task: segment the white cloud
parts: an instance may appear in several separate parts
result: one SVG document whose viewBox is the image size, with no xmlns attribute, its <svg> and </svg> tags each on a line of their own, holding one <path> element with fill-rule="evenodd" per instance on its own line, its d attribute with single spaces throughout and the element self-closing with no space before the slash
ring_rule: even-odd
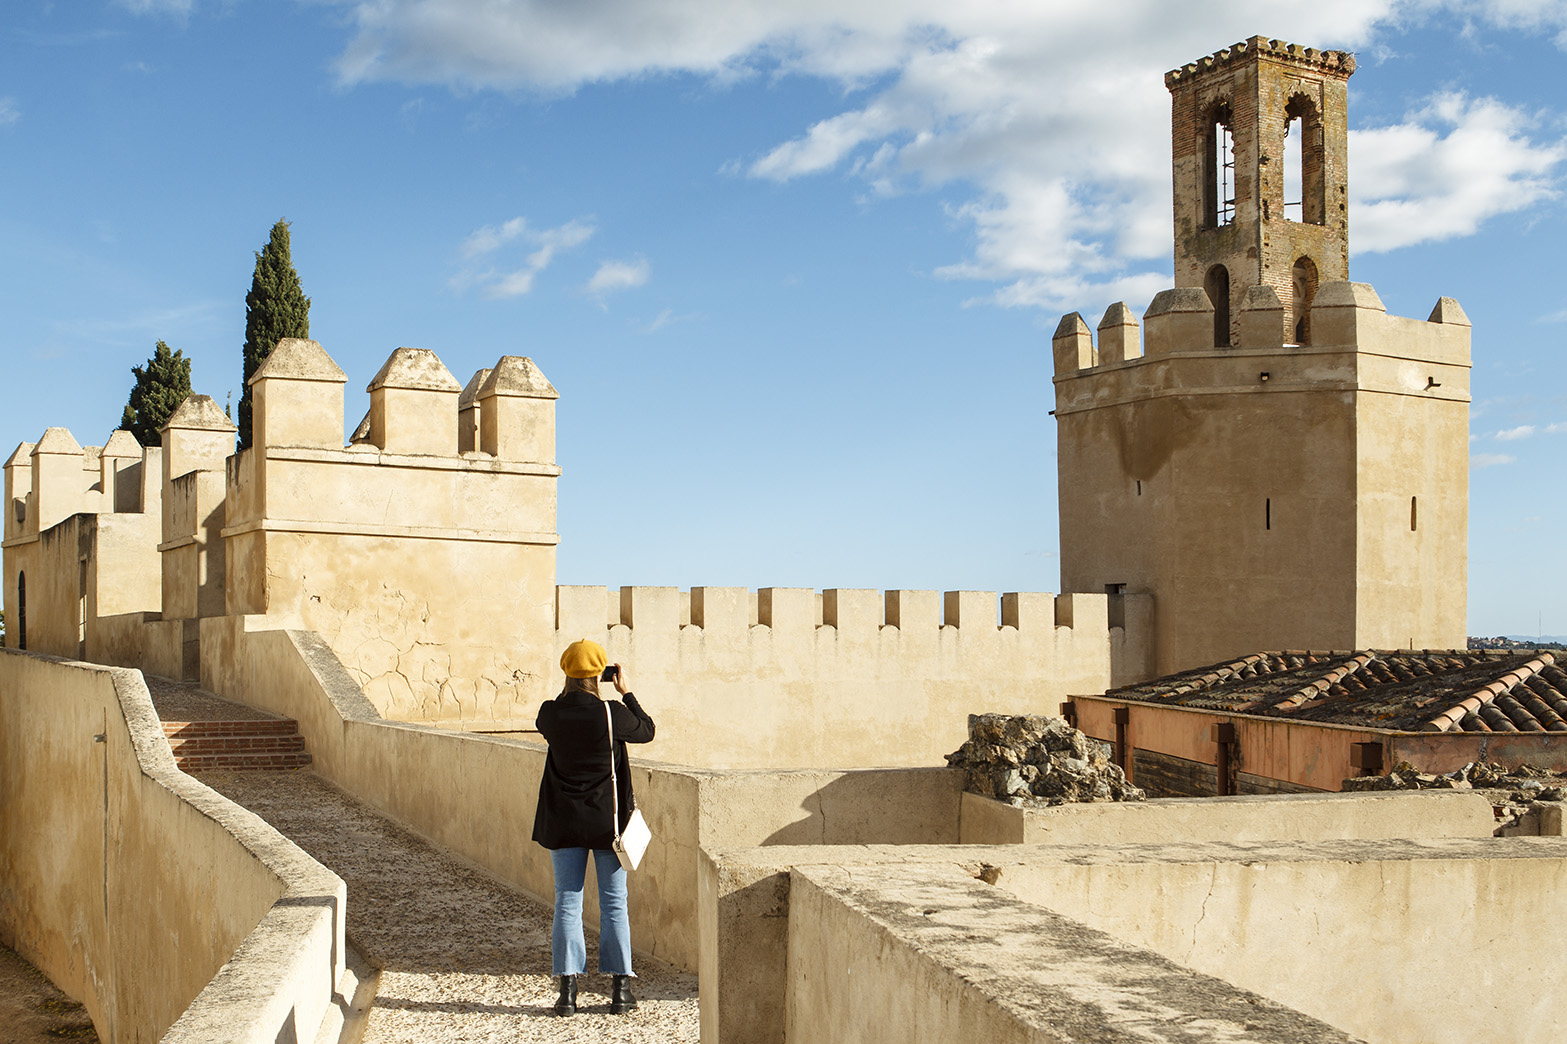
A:
<svg viewBox="0 0 1567 1044">
<path fill-rule="evenodd" d="M 173 307 L 150 307 L 135 313 L 108 318 L 68 317 L 50 324 L 57 335 L 72 340 L 114 345 L 151 345 L 160 338 L 178 343 L 174 338 L 215 329 L 229 305 L 222 301 L 208 301 Z"/>
<path fill-rule="evenodd" d="M 137 14 L 170 14 L 180 16 L 188 15 L 194 7 L 194 0 L 119 0 L 120 5 Z"/>
<path fill-rule="evenodd" d="M 459 248 L 459 255 L 466 263 L 450 281 L 452 286 L 459 290 L 477 286 L 483 296 L 494 299 L 514 298 L 531 292 L 534 278 L 550 264 L 558 253 L 586 242 L 595 232 L 594 225 L 575 219 L 555 228 L 532 230 L 524 217 L 517 217 L 495 226 L 484 226 L 471 233 Z M 507 245 L 519 240 L 533 247 L 518 266 L 501 269 L 493 262 L 486 268 L 477 268 L 476 261 L 500 253 Z"/>
<path fill-rule="evenodd" d="M 817 77 L 842 86 L 845 100 L 838 111 L 724 170 L 780 181 L 842 170 L 880 195 L 958 185 L 949 218 L 973 231 L 973 250 L 937 274 L 991 283 L 984 299 L 1003 305 L 1093 309 L 1119 297 L 1143 300 L 1170 281 L 1169 100 L 1162 73 L 1265 26 L 1275 35 L 1326 47 L 1375 46 L 1378 28 L 1444 9 L 1479 24 L 1555 34 L 1567 27 L 1567 0 L 1290 0 L 1209 0 L 1193 18 L 1193 5 L 1151 0 L 1109 0 L 1103 3 L 1021 3 L 1011 0 L 721 0 L 554 2 L 550 0 L 343 0 L 355 31 L 337 64 L 344 82 L 383 80 L 562 94 L 588 84 L 667 74 L 692 74 L 720 82 L 751 75 Z M 1356 250 L 1386 250 L 1418 241 L 1469 234 L 1490 216 L 1533 206 L 1550 194 L 1563 145 L 1532 140 L 1533 119 L 1496 101 L 1453 94 L 1437 98 L 1400 124 L 1356 133 L 1353 160 L 1360 204 L 1351 220 Z"/>
<path fill-rule="evenodd" d="M 470 234 L 460 249 L 460 254 L 466 259 L 491 253 L 523 233 L 526 228 L 526 219 L 517 216 L 498 226 L 484 226 Z"/>
<path fill-rule="evenodd" d="M 1567 433 L 1567 422 L 1557 422 L 1549 425 L 1544 429 L 1545 433 L 1550 434 L 1556 434 Z"/>
<path fill-rule="evenodd" d="M 698 321 L 704 318 L 701 313 L 691 313 L 677 314 L 670 308 L 663 308 L 654 318 L 636 325 L 640 332 L 644 334 L 652 334 L 666 327 L 691 321 Z"/>
<path fill-rule="evenodd" d="M 602 296 L 616 291 L 638 287 L 646 284 L 650 276 L 650 266 L 645 259 L 638 258 L 634 261 L 607 260 L 602 262 L 587 284 L 587 291 Z"/>
<path fill-rule="evenodd" d="M 1459 91 L 1436 95 L 1401 124 L 1350 133 L 1351 195 L 1351 245 L 1359 253 L 1384 251 L 1417 243 L 1473 234 L 1484 220 L 1497 215 L 1526 209 L 1556 194 L 1556 171 L 1567 156 L 1567 141 L 1533 142 L 1525 132 L 1538 122 L 1535 117 L 1491 98 L 1472 99 Z"/>
<path fill-rule="evenodd" d="M 1510 455 L 1491 453 L 1471 454 L 1471 470 L 1477 470 L 1495 466 L 1510 464 L 1515 462 L 1516 458 Z"/>
<path fill-rule="evenodd" d="M 12 125 L 19 121 L 21 115 L 15 99 L 9 96 L 0 98 L 0 127 Z"/>
<path fill-rule="evenodd" d="M 1536 429 L 1533 425 L 1523 425 L 1509 429 L 1501 430 L 1495 433 L 1494 438 L 1499 441 L 1514 441 L 1530 437 L 1535 433 Z"/>
<path fill-rule="evenodd" d="M 1480 0 L 1471 5 L 1486 20 L 1499 26 L 1532 31 L 1554 32 L 1554 41 L 1558 47 L 1567 50 L 1567 0 Z"/>
</svg>

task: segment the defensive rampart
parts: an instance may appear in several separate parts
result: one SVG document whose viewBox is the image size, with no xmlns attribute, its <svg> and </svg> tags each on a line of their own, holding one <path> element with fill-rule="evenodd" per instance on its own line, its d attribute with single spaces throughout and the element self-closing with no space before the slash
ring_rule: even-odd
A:
<svg viewBox="0 0 1567 1044">
<path fill-rule="evenodd" d="M 320 637 L 310 632 L 245 629 L 247 618 L 234 617 L 203 622 L 204 687 L 298 721 L 318 772 L 352 794 L 513 885 L 539 897 L 553 896 L 553 874 L 548 852 L 531 841 L 531 826 L 546 749 L 538 743 L 384 720 Z M 655 836 L 643 865 L 631 879 L 631 924 L 636 947 L 691 971 L 698 967 L 697 889 L 702 848 L 781 843 L 828 844 L 958 842 L 959 784 L 957 773 L 944 768 L 874 771 L 707 772 L 638 758 L 633 761 L 633 785 Z M 587 916 L 596 922 L 596 900 L 589 894 Z"/>
<path fill-rule="evenodd" d="M 651 758 L 706 768 L 764 768 L 937 764 L 966 739 L 968 713 L 1050 713 L 1073 693 L 1102 691 L 1112 678 L 1137 676 L 1143 665 L 1137 636 L 1152 612 L 1148 597 L 1017 593 L 907 591 L 711 588 L 558 588 L 556 647 L 584 637 L 604 643 L 612 661 L 624 662 L 659 723 L 659 735 L 647 750 Z"/>
<path fill-rule="evenodd" d="M 556 656 L 572 639 L 594 637 L 628 666 L 666 724 L 649 757 L 708 768 L 931 764 L 962 742 L 971 711 L 1045 711 L 1069 696 L 1145 679 L 1151 669 L 1151 599 L 1137 595 L 714 588 L 556 586 L 555 390 L 530 359 L 506 356 L 475 374 L 464 392 L 432 351 L 399 347 L 369 384 L 372 409 L 343 445 L 343 373 L 317 342 L 285 338 L 255 374 L 254 444 L 233 454 L 234 427 L 214 401 L 190 396 L 162 428 L 163 446 L 142 452 L 124 432 L 85 450 L 62 428 L 18 449 L 6 465 L 5 601 L 16 631 L 6 641 L 51 653 L 143 668 L 154 674 L 193 680 L 202 672 L 205 621 L 245 618 L 241 628 L 307 630 L 320 635 L 381 717 L 497 732 L 530 730 L 540 704 L 559 690 Z"/>
<path fill-rule="evenodd" d="M 284 1040 L 312 1041 L 332 1003 L 333 987 L 343 968 L 343 883 L 258 818 L 178 770 L 139 673 L 0 650 L 0 917 L 3 940 L 86 1006 L 105 1044 L 159 1040 L 167 1044 L 271 1044 Z"/>
</svg>

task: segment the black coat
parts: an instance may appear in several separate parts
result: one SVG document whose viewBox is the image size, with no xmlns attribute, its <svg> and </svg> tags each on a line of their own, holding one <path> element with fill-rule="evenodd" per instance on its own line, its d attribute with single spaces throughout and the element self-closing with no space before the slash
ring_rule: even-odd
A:
<svg viewBox="0 0 1567 1044">
<path fill-rule="evenodd" d="M 621 830 L 634 808 L 626 743 L 644 743 L 653 740 L 656 726 L 631 693 L 625 694 L 624 701 L 603 701 L 588 691 L 570 691 L 542 704 L 536 725 L 550 746 L 540 787 L 532 838 L 548 850 L 576 847 L 610 850 L 615 832 L 610 826 L 613 815 L 608 727 L 604 708 L 608 706 L 613 717 L 615 737 L 615 771 L 618 783 Z"/>
</svg>

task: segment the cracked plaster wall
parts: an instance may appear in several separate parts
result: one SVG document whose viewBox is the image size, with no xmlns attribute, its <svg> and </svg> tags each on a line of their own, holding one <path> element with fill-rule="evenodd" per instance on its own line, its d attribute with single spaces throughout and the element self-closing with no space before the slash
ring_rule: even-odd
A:
<svg viewBox="0 0 1567 1044">
<path fill-rule="evenodd" d="M 553 665 L 553 555 L 541 555 L 530 545 L 423 539 L 274 533 L 269 536 L 267 583 L 269 616 L 320 633 L 381 714 L 397 721 L 531 722 L 546 694 L 548 668 Z"/>
</svg>

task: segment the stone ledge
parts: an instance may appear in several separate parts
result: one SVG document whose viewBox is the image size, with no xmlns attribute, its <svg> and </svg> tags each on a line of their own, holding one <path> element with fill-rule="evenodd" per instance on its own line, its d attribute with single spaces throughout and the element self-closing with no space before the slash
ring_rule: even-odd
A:
<svg viewBox="0 0 1567 1044">
<path fill-rule="evenodd" d="M 817 930 L 830 937 L 825 952 L 806 969 L 791 967 L 788 1019 L 792 1030 L 817 1026 L 807 1039 L 873 1041 L 907 1039 L 913 1029 L 934 1039 L 999 1039 L 1034 1042 L 1135 1040 L 1153 1042 L 1244 1040 L 1258 1044 L 1351 1044 L 1353 1037 L 1320 1021 L 972 879 L 913 871 L 909 868 L 817 866 L 792 870 L 790 892 L 791 958 L 797 950 L 796 930 L 810 921 L 827 921 Z M 824 1009 L 811 980 L 837 977 L 840 961 L 852 968 L 856 993 L 882 999 L 880 1004 L 852 1005 L 853 1011 Z"/>
<path fill-rule="evenodd" d="M 355 448 L 345 449 L 275 446 L 264 447 L 265 460 L 377 466 L 385 467 L 559 477 L 561 470 L 559 465 L 503 459 L 472 451 L 456 457 L 389 453 L 381 451 L 368 444 L 357 444 Z"/>
<path fill-rule="evenodd" d="M 223 529 L 220 535 L 225 539 L 257 531 L 289 533 L 451 540 L 487 543 L 505 543 L 554 546 L 559 543 L 559 535 L 553 533 L 447 529 L 438 527 L 417 527 L 276 519 L 265 519 L 244 523 Z"/>
</svg>

